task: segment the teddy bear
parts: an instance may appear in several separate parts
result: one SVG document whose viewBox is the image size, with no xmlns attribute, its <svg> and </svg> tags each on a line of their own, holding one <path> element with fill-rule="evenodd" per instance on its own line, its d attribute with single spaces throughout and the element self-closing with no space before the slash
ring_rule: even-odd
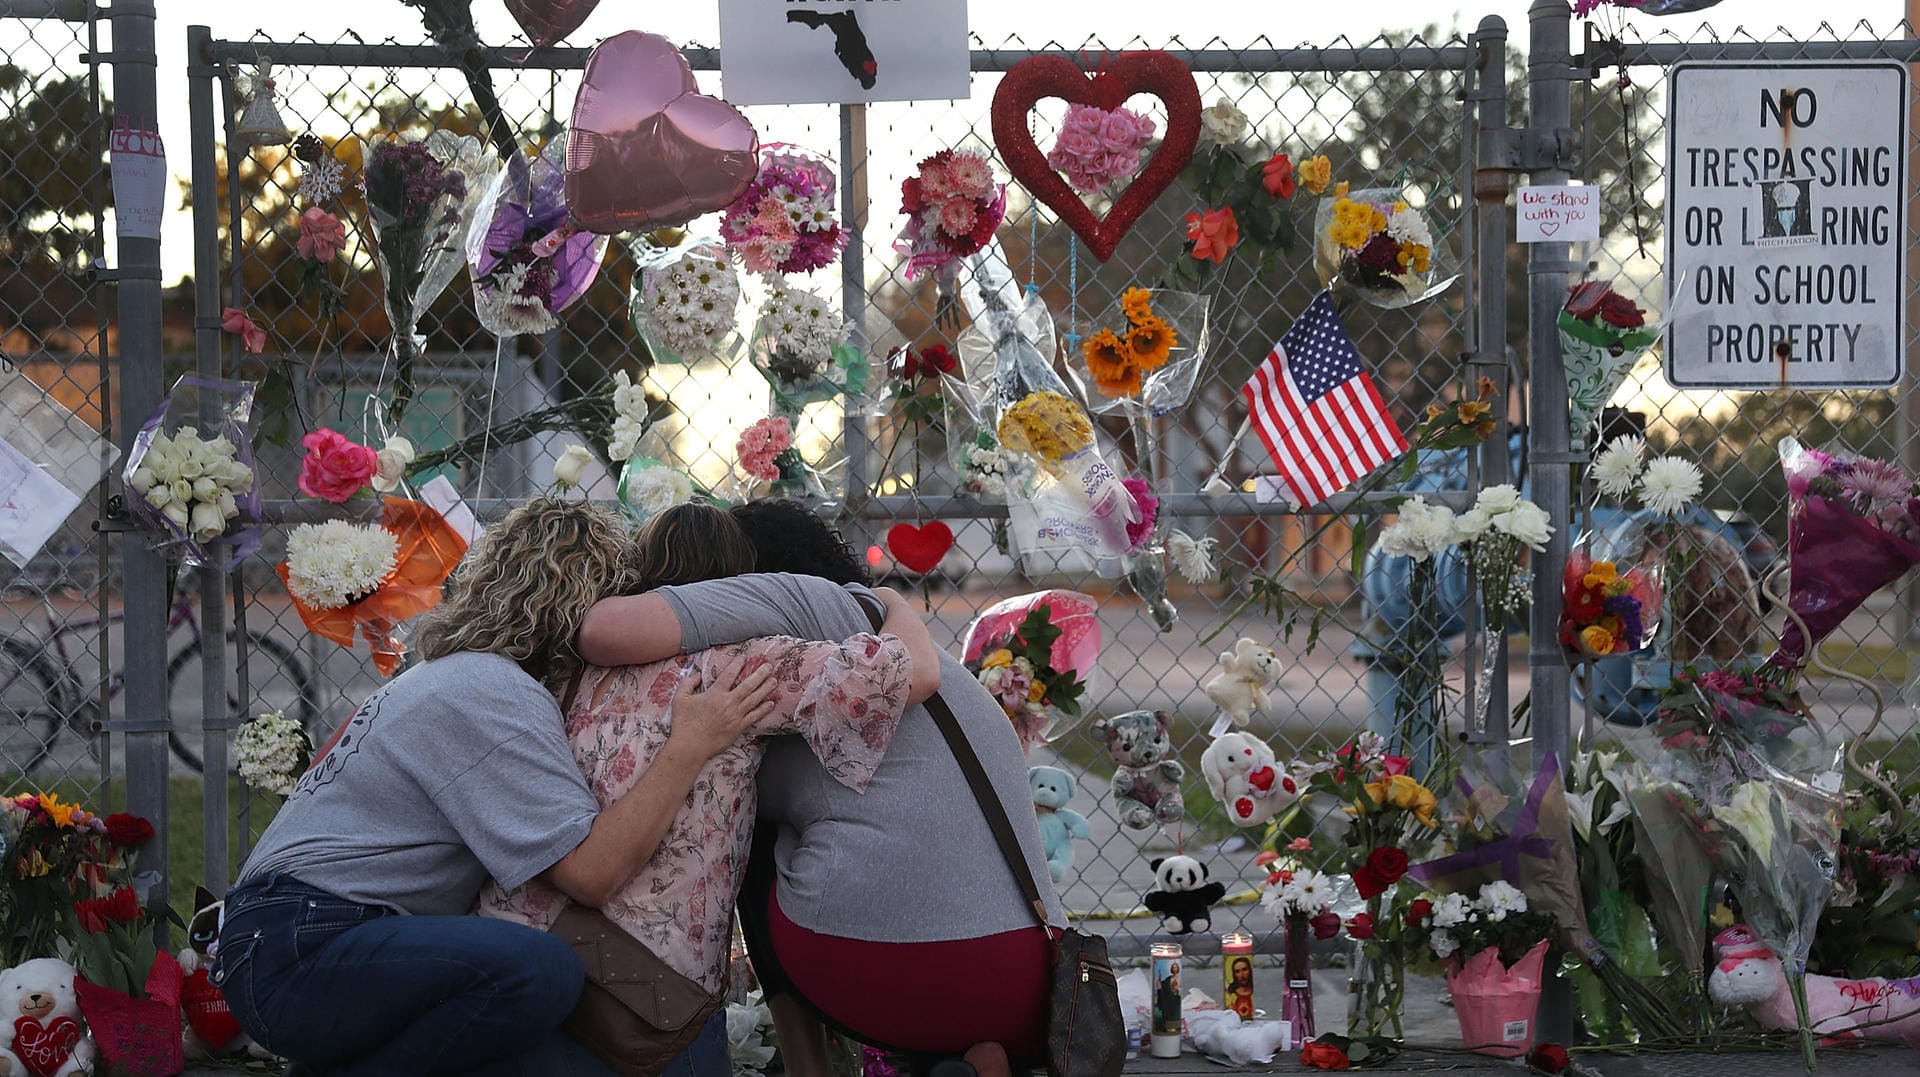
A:
<svg viewBox="0 0 1920 1077">
<path fill-rule="evenodd" d="M 0 973 L 0 1015 L 12 1015 L 12 1031 L 7 1050 L 0 1051 L 0 1063 L 12 1077 L 68 1077 L 91 1072 L 95 1054 L 94 1044 L 83 1028 L 75 986 L 77 971 L 70 963 L 52 958 L 33 959 Z"/>
<path fill-rule="evenodd" d="M 1240 638 L 1230 650 L 1221 653 L 1218 660 L 1220 671 L 1204 685 L 1204 694 L 1237 726 L 1248 726 L 1253 711 L 1264 711 L 1268 704 L 1266 689 L 1277 682 L 1283 673 L 1280 660 L 1272 649 L 1249 638 Z"/>
<path fill-rule="evenodd" d="M 218 951 L 218 937 L 224 904 L 203 886 L 196 888 L 194 913 L 188 924 L 188 946 L 178 952 L 177 959 L 184 974 L 181 1002 L 186 1024 L 183 1036 L 184 1052 L 196 1058 L 244 1052 L 250 1057 L 265 1060 L 275 1056 L 245 1034 L 233 1016 L 219 987 L 211 981 L 210 966 Z"/>
<path fill-rule="evenodd" d="M 1212 794 L 1226 811 L 1231 822 L 1240 827 L 1263 826 L 1298 798 L 1298 784 L 1278 766 L 1272 748 L 1251 734 L 1229 731 L 1219 736 L 1203 753 L 1200 764 L 1202 773 Z"/>
<path fill-rule="evenodd" d="M 1091 837 L 1089 824 L 1083 815 L 1065 807 L 1077 787 L 1071 774 L 1060 768 L 1042 765 L 1030 768 L 1029 781 L 1042 837 L 1044 854 L 1052 880 L 1058 884 L 1072 867 L 1074 858 L 1073 839 Z"/>
<path fill-rule="evenodd" d="M 1225 897 L 1225 886 L 1218 882 L 1208 882 L 1208 867 L 1194 858 L 1183 854 L 1153 859 L 1148 866 L 1154 871 L 1157 888 L 1144 896 L 1143 903 L 1147 909 L 1162 915 L 1162 926 L 1169 934 L 1180 935 L 1210 930 L 1210 907 Z"/>
<path fill-rule="evenodd" d="M 1855 980 L 1821 975 L 1805 976 L 1808 1020 L 1815 1035 L 1846 1038 L 1856 1036 L 1920 1046 L 1920 978 Z M 1716 964 L 1707 981 L 1708 994 L 1717 1004 L 1745 1006 L 1762 1027 L 1791 1031 L 1799 1028 L 1793 999 L 1778 957 L 1745 925 L 1734 925 L 1715 936 L 1713 942 Z"/>
<path fill-rule="evenodd" d="M 1173 757 L 1174 751 L 1168 732 L 1168 717 L 1164 712 L 1139 710 L 1095 721 L 1093 730 L 1104 737 L 1108 752 L 1116 766 L 1111 786 L 1115 810 L 1124 826 L 1134 829 L 1146 829 L 1155 823 L 1168 824 L 1179 822 L 1185 813 L 1180 784 L 1185 776 L 1184 766 Z"/>
</svg>

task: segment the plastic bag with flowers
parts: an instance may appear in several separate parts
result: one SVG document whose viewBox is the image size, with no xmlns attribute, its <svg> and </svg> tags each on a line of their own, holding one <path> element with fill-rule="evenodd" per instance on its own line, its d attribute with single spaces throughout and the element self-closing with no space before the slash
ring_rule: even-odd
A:
<svg viewBox="0 0 1920 1077">
<path fill-rule="evenodd" d="M 607 246 L 607 236 L 569 228 L 564 189 L 566 138 L 563 133 L 530 161 L 516 155 L 491 181 L 473 209 L 475 224 L 467 235 L 465 252 L 473 284 L 474 310 L 484 328 L 500 337 L 548 332 L 559 326 L 558 314 L 581 297 L 597 276 Z"/>
<path fill-rule="evenodd" d="M 261 503 L 251 446 L 254 424 L 253 385 L 186 375 L 177 380 L 158 410 L 142 426 L 128 454 L 123 474 L 131 510 L 144 524 L 163 536 L 160 546 L 178 546 L 187 565 L 216 564 L 216 548 L 225 547 L 226 556 L 236 562 L 258 549 L 261 532 Z"/>
<path fill-rule="evenodd" d="M 1645 311 L 1604 282 L 1592 281 L 1574 285 L 1556 321 L 1565 368 L 1570 405 L 1570 433 L 1576 439 L 1582 439 L 1642 355 L 1660 336 L 1659 322 L 1649 320 Z"/>
<path fill-rule="evenodd" d="M 970 496 L 985 503 L 1003 502 L 1025 490 L 1032 478 L 1026 457 L 1001 449 L 985 395 L 972 383 L 955 377 L 942 377 L 939 382 L 944 404 L 949 460 L 960 480 L 961 489 Z"/>
<path fill-rule="evenodd" d="M 796 446 L 791 422 L 781 415 L 757 420 L 736 441 L 736 459 L 748 481 L 743 484 L 749 491 L 753 481 L 771 483 L 770 497 L 815 501 L 825 500 L 830 496 L 818 471 L 806 461 Z"/>
<path fill-rule="evenodd" d="M 1536 1033 L 1533 1020 L 1539 1005 L 1548 941 L 1559 927 L 1551 915 L 1530 906 L 1527 894 L 1503 880 L 1493 880 L 1483 884 L 1473 893 L 1423 894 L 1408 911 L 1407 921 L 1415 943 L 1425 945 L 1443 963 L 1465 1046 L 1477 1052 L 1502 1057 L 1518 1057 L 1531 1049 Z"/>
<path fill-rule="evenodd" d="M 1872 594 L 1898 580 L 1920 560 L 1920 503 L 1911 478 L 1898 466 L 1870 458 L 1849 458 L 1806 448 L 1793 438 L 1782 439 L 1779 451 L 1789 491 L 1789 552 L 1792 568 L 1787 604 L 1799 621 L 1789 620 L 1774 662 L 1795 667 Z"/>
<path fill-rule="evenodd" d="M 982 250 L 992 239 L 1006 212 L 1005 185 L 996 183 L 988 156 L 972 150 L 943 150 L 919 162 L 917 173 L 902 182 L 902 213 L 908 217 L 894 250 L 906 256 L 905 277 L 909 282 L 928 272 L 946 289 L 957 276 L 959 261 Z"/>
<path fill-rule="evenodd" d="M 865 393 L 869 372 L 866 360 L 856 349 L 846 344 L 851 329 L 846 319 L 830 301 L 781 281 L 776 281 L 761 309 L 748 357 L 772 386 L 775 409 L 793 415 L 808 404 L 844 395 L 854 399 Z"/>
<path fill-rule="evenodd" d="M 309 630 L 350 650 L 359 636 L 370 645 L 374 665 L 382 675 L 391 676 L 398 668 L 406 647 L 393 635 L 397 625 L 439 604 L 443 584 L 466 552 L 467 543 L 436 510 L 418 502 L 388 496 L 380 525 L 356 524 L 338 520 L 295 527 L 287 538 L 287 559 L 276 568 L 301 619 Z"/>
<path fill-rule="evenodd" d="M 832 264 L 848 240 L 834 213 L 837 192 L 833 170 L 823 161 L 787 146 L 771 145 L 762 148 L 758 175 L 744 193 L 724 210 L 719 231 L 749 272 L 768 274 L 806 273 Z"/>
<path fill-rule="evenodd" d="M 1078 725 L 1083 715 L 1079 701 L 1093 672 L 1102 640 L 1093 597 L 1076 591 L 1050 590 L 1005 600 L 983 610 L 963 637 L 963 662 L 1000 702 L 1019 735 L 1023 750 L 1029 754 L 1037 745 L 1056 739 Z"/>
<path fill-rule="evenodd" d="M 1334 197 L 1321 203 L 1315 221 L 1315 269 L 1322 283 L 1338 292 L 1344 289 L 1375 306 L 1391 310 L 1420 302 L 1448 288 L 1458 276 L 1451 271 L 1451 249 L 1438 243 L 1427 214 L 1410 203 L 1399 189 L 1370 189 L 1338 193 Z"/>
<path fill-rule="evenodd" d="M 739 277 L 722 244 L 714 240 L 666 241 L 675 238 L 684 239 L 684 233 L 653 233 L 636 237 L 630 247 L 637 266 L 629 298 L 629 319 L 646 343 L 655 362 L 689 363 L 708 358 L 732 358 L 741 342 L 735 321 L 741 290 Z"/>
<path fill-rule="evenodd" d="M 1083 371 L 1096 392 L 1086 394 L 1091 411 L 1100 414 L 1124 412 L 1130 416 L 1165 416 L 1186 405 L 1209 351 L 1209 299 L 1201 294 L 1160 289 L 1129 288 L 1094 322 L 1097 327 L 1082 343 L 1077 356 L 1076 372 Z"/>
<path fill-rule="evenodd" d="M 1643 647 L 1658 629 L 1662 591 L 1652 571 L 1596 558 L 1584 549 L 1570 549 L 1563 574 L 1563 604 L 1558 638 L 1573 659 L 1596 659 L 1628 654 Z"/>
</svg>

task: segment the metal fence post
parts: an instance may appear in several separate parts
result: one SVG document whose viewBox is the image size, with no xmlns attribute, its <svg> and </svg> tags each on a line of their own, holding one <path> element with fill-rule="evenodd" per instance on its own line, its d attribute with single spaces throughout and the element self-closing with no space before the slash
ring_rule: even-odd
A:
<svg viewBox="0 0 1920 1077">
<path fill-rule="evenodd" d="M 1507 482 L 1511 474 L 1506 401 L 1510 387 L 1506 319 L 1506 282 L 1509 233 L 1507 201 L 1510 185 L 1507 155 L 1506 23 L 1499 16 L 1483 18 L 1471 42 L 1479 51 L 1475 84 L 1468 103 L 1475 114 L 1476 152 L 1472 191 L 1475 202 L 1474 345 L 1470 361 L 1475 372 L 1493 380 L 1499 405 L 1495 435 L 1480 446 L 1481 482 Z M 1504 745 L 1508 735 L 1510 705 L 1507 675 L 1509 661 L 1506 631 L 1492 634 L 1499 653 L 1490 665 L 1483 655 L 1476 676 L 1491 669 L 1482 688 L 1489 700 L 1484 728 L 1467 732 L 1482 743 Z M 1504 624 L 1506 615 L 1482 610 L 1480 616 L 1499 616 Z"/>
<path fill-rule="evenodd" d="M 152 821 L 157 836 L 135 885 L 146 901 L 166 901 L 169 836 L 166 655 L 168 570 L 167 559 L 150 548 L 142 531 L 130 531 L 123 542 L 125 631 L 126 799 L 127 809 Z M 163 390 L 160 240 L 127 236 L 123 230 L 117 238 L 118 317 L 123 451 L 129 448 L 141 422 L 159 406 Z M 154 0 L 114 0 L 111 7 L 114 110 L 144 124 L 157 125 L 157 63 Z"/>
</svg>

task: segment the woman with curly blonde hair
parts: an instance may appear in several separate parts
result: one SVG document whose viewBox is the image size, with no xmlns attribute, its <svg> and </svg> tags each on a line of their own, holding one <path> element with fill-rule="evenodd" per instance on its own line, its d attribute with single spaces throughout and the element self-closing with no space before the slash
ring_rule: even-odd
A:
<svg viewBox="0 0 1920 1077">
<path fill-rule="evenodd" d="M 585 502 L 542 497 L 514 510 L 469 551 L 446 601 L 422 620 L 416 644 L 424 660 L 370 696 L 300 781 L 248 860 L 227 900 L 214 974 L 237 1021 L 255 1040 L 301 1069 L 372 1074 L 605 1074 L 605 1068 L 558 1030 L 583 987 L 582 964 L 567 943 L 526 926 L 469 915 L 488 877 L 514 887 L 538 878 L 576 901 L 598 907 L 651 857 L 702 767 L 770 709 L 771 683 L 765 670 L 705 691 L 690 677 L 674 691 L 672 732 L 640 782 L 602 809 L 574 761 L 553 692 L 581 667 L 572 640 L 591 604 L 628 587 L 630 541 L 618 516 Z"/>
</svg>

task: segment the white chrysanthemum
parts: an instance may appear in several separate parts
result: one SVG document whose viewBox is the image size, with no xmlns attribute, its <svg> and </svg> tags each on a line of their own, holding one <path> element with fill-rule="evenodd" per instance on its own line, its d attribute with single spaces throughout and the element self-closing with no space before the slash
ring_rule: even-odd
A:
<svg viewBox="0 0 1920 1077">
<path fill-rule="evenodd" d="M 1283 885 L 1283 893 L 1294 911 L 1314 914 L 1330 905 L 1333 898 L 1333 882 L 1327 875 L 1310 869 L 1303 869 L 1295 874 L 1293 879 Z"/>
<path fill-rule="evenodd" d="M 1642 438 L 1624 434 L 1610 442 L 1595 461 L 1592 474 L 1602 495 L 1623 499 L 1632 492 L 1640 477 L 1641 465 L 1645 444 Z"/>
<path fill-rule="evenodd" d="M 1213 581 L 1219 574 L 1214 559 L 1216 540 L 1212 537 L 1196 538 L 1176 529 L 1170 533 L 1167 542 L 1167 549 L 1176 570 L 1183 578 L 1192 583 L 1201 584 Z"/>
<path fill-rule="evenodd" d="M 1459 949 L 1459 943 L 1451 934 L 1443 930 L 1434 930 L 1429 937 L 1430 946 L 1437 957 L 1442 960 L 1449 958 Z"/>
<path fill-rule="evenodd" d="M 1703 476 L 1697 465 L 1676 457 L 1666 456 L 1648 462 L 1639 484 L 1639 495 L 1644 505 L 1653 512 L 1671 516 L 1683 510 L 1699 496 L 1703 485 Z"/>
<path fill-rule="evenodd" d="M 1246 114 L 1225 97 L 1220 97 L 1216 103 L 1202 111 L 1200 136 L 1204 141 L 1223 146 L 1235 145 L 1243 139 L 1250 128 L 1250 122 Z"/>
<path fill-rule="evenodd" d="M 1379 542 L 1382 552 L 1390 556 L 1407 556 L 1423 562 L 1456 542 L 1456 519 L 1451 510 L 1441 505 L 1429 505 L 1423 497 L 1415 496 L 1400 507 L 1398 520 L 1382 532 Z"/>
<path fill-rule="evenodd" d="M 1432 926 L 1436 929 L 1450 928 L 1466 922 L 1471 908 L 1471 903 L 1465 895 L 1457 893 L 1451 893 L 1442 896 L 1434 905 L 1432 916 Z"/>
<path fill-rule="evenodd" d="M 732 328 L 740 294 L 739 276 L 728 263 L 698 251 L 689 253 L 665 269 L 645 274 L 644 306 L 650 325 L 666 346 L 682 357 L 699 357 L 712 353 L 725 333 Z"/>
<path fill-rule="evenodd" d="M 692 501 L 693 490 L 690 478 L 678 469 L 663 466 L 647 468 L 629 476 L 625 492 L 625 503 L 643 518 L 648 518 L 672 507 Z"/>
<path fill-rule="evenodd" d="M 844 317 L 824 299 L 816 295 L 781 284 L 775 288 L 761 312 L 763 329 L 775 348 L 788 360 L 818 371 L 825 369 L 830 362 L 833 349 L 847 339 L 849 327 Z"/>
<path fill-rule="evenodd" d="M 475 289 L 476 312 L 483 323 L 502 336 L 544 334 L 558 327 L 559 321 L 538 297 L 520 294 L 531 267 L 531 263 L 519 263 L 510 268 L 491 274 L 482 280 Z"/>
<path fill-rule="evenodd" d="M 1415 244 L 1430 248 L 1434 245 L 1429 225 L 1424 215 L 1419 211 L 1410 207 L 1394 211 L 1388 219 L 1387 234 L 1394 240 L 1401 243 Z"/>
<path fill-rule="evenodd" d="M 333 610 L 370 594 L 394 571 L 398 550 L 398 537 L 383 527 L 336 521 L 302 525 L 293 529 L 287 540 L 288 587 L 292 594 L 310 607 Z"/>
<path fill-rule="evenodd" d="M 241 726 L 235 737 L 235 754 L 239 776 L 249 786 L 275 795 L 288 796 L 311 759 L 313 745 L 299 723 L 286 717 L 280 710 L 263 714 Z"/>
</svg>

